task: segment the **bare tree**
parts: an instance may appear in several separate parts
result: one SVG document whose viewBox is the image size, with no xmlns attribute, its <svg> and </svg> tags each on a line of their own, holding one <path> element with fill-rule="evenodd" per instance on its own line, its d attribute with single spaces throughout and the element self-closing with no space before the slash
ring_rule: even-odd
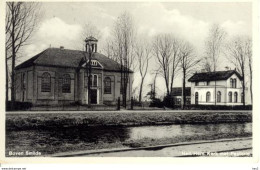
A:
<svg viewBox="0 0 260 170">
<path fill-rule="evenodd" d="M 120 61 L 119 55 L 118 53 L 118 49 L 116 44 L 114 40 L 113 42 L 113 40 L 110 36 L 110 38 L 107 38 L 104 46 L 103 49 L 104 54 L 109 58 L 119 63 Z"/>
<path fill-rule="evenodd" d="M 101 34 L 100 30 L 91 22 L 86 22 L 88 23 L 84 24 L 83 29 L 80 35 L 80 39 L 79 43 L 80 44 L 76 43 L 75 48 L 81 50 L 85 51 L 85 44 L 83 43 L 87 37 L 93 37 L 97 39 L 98 41 L 102 37 Z"/>
<path fill-rule="evenodd" d="M 164 79 L 167 92 L 167 96 L 169 96 L 173 86 L 173 83 L 175 75 L 178 69 L 178 66 L 180 62 L 180 59 L 178 54 L 179 52 L 179 42 L 176 38 L 171 35 L 167 34 L 160 34 L 155 37 L 153 44 L 153 53 L 156 58 L 159 65 L 159 71 L 161 75 L 162 75 Z"/>
<path fill-rule="evenodd" d="M 195 56 L 193 47 L 187 42 L 183 42 L 181 46 L 179 55 L 181 59 L 180 62 L 180 67 L 182 71 L 182 103 L 182 108 L 183 110 L 186 104 L 186 90 L 185 92 L 186 86 L 186 79 L 189 74 L 193 72 L 193 70 L 194 66 L 198 64 L 201 60 L 199 59 Z"/>
<path fill-rule="evenodd" d="M 144 81 L 147 74 L 148 69 L 149 65 L 149 61 L 151 58 L 151 46 L 148 44 L 142 43 L 138 43 L 135 48 L 135 54 L 137 58 L 138 62 L 138 69 L 141 76 L 141 79 L 139 93 L 139 102 L 143 101 L 142 100 L 142 94 Z M 141 42 L 140 40 L 139 42 Z"/>
<path fill-rule="evenodd" d="M 250 58 L 251 61 L 251 57 L 252 54 L 251 49 L 251 40 L 243 37 L 235 37 L 234 39 L 230 41 L 226 47 L 226 55 L 228 60 L 235 66 L 237 70 L 242 76 L 242 91 L 243 95 L 242 96 L 243 106 L 245 106 L 245 81 L 246 65 L 247 67 L 246 61 Z M 251 76 L 250 78 L 252 78 Z"/>
<path fill-rule="evenodd" d="M 250 78 L 250 89 L 251 99 L 251 103 L 253 103 L 253 96 L 252 81 L 252 70 L 253 72 L 252 67 L 252 40 L 250 39 L 246 40 L 248 41 L 248 43 L 246 47 L 246 49 L 247 53 L 246 51 L 248 58 L 248 63 Z"/>
<path fill-rule="evenodd" d="M 127 91 L 128 83 L 132 83 L 133 82 L 129 82 L 129 73 L 130 69 L 134 66 L 134 57 L 133 50 L 135 35 L 135 29 L 134 22 L 132 17 L 129 13 L 125 12 L 124 11 L 117 19 L 114 26 L 113 33 L 114 38 L 113 41 L 115 42 L 116 46 L 117 55 L 120 64 L 121 76 L 121 89 L 123 100 L 123 106 L 126 107 L 127 97 Z"/>
<path fill-rule="evenodd" d="M 39 3 L 25 2 L 7 2 L 6 5 L 6 26 L 5 30 L 6 36 L 6 43 L 5 41 L 6 49 L 6 72 L 8 72 L 8 61 L 11 60 L 11 99 L 12 103 L 14 102 L 15 98 L 15 67 L 16 63 L 17 55 L 20 49 L 24 46 L 29 44 L 29 40 L 31 37 L 33 32 L 36 30 L 38 21 L 39 21 L 41 14 L 40 6 Z M 8 76 L 6 76 L 6 99 L 8 102 Z"/>
<path fill-rule="evenodd" d="M 211 28 L 208 36 L 205 42 L 205 54 L 206 56 L 204 62 L 204 69 L 209 72 L 213 71 L 213 72 L 217 71 L 218 68 L 217 67 L 219 63 L 220 54 L 222 53 L 224 40 L 226 35 L 226 32 L 218 25 L 214 24 Z M 216 104 L 216 80 L 215 83 L 215 91 L 214 89 L 215 97 L 215 106 Z"/>
</svg>

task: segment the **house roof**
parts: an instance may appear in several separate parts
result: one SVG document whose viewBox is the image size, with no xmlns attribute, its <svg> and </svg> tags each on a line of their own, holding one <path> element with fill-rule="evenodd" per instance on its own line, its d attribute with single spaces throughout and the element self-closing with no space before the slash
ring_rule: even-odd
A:
<svg viewBox="0 0 260 170">
<path fill-rule="evenodd" d="M 86 54 L 87 58 L 89 54 L 84 52 L 84 51 L 73 50 L 56 48 L 49 48 L 24 62 L 17 66 L 16 65 L 16 69 L 18 69 L 28 67 L 34 65 L 54 66 L 69 67 L 76 68 L 81 66 L 83 61 L 85 61 L 84 58 Z M 99 63 L 103 66 L 103 70 L 112 71 L 120 71 L 120 64 L 115 61 L 111 59 L 110 59 L 104 55 L 99 53 L 93 53 L 92 59 L 95 60 L 99 61 Z M 132 72 L 131 69 L 130 72 Z"/>
<path fill-rule="evenodd" d="M 242 76 L 235 70 L 229 70 L 227 71 L 222 71 L 210 72 L 196 73 L 191 77 L 187 80 L 190 82 L 209 81 L 222 80 L 226 80 L 234 74 L 236 74 L 239 79 L 242 80 Z"/>
<path fill-rule="evenodd" d="M 174 96 L 182 96 L 182 87 L 174 87 L 176 88 L 172 88 L 172 90 L 171 95 Z M 186 96 L 190 96 L 191 94 L 191 87 L 185 87 L 185 92 Z"/>
</svg>

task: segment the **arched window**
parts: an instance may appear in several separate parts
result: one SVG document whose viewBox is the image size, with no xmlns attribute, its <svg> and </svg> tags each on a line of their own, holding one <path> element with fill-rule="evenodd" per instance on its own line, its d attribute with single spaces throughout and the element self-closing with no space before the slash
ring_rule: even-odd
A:
<svg viewBox="0 0 260 170">
<path fill-rule="evenodd" d="M 237 88 L 237 83 L 236 79 L 233 79 L 233 87 L 236 88 Z"/>
<path fill-rule="evenodd" d="M 41 92 L 51 92 L 51 76 L 48 72 L 44 72 L 42 75 L 41 82 Z"/>
<path fill-rule="evenodd" d="M 62 93 L 71 93 L 71 79 L 69 74 L 64 74 L 62 80 Z"/>
<path fill-rule="evenodd" d="M 230 87 L 233 88 L 233 79 L 231 77 L 230 82 Z"/>
<path fill-rule="evenodd" d="M 232 92 L 230 92 L 228 93 L 229 99 L 230 104 L 232 101 Z"/>
<path fill-rule="evenodd" d="M 104 93 L 107 94 L 111 94 L 111 79 L 108 77 L 107 76 L 104 80 Z"/>
<path fill-rule="evenodd" d="M 197 91 L 195 94 L 195 104 L 198 105 L 198 97 L 199 95 Z"/>
<path fill-rule="evenodd" d="M 221 101 L 221 92 L 219 90 L 217 93 L 217 102 L 220 103 Z"/>
<path fill-rule="evenodd" d="M 234 102 L 237 103 L 237 97 L 238 95 L 236 91 L 234 94 Z"/>
<path fill-rule="evenodd" d="M 206 102 L 210 102 L 210 92 L 207 92 L 206 95 Z"/>
</svg>

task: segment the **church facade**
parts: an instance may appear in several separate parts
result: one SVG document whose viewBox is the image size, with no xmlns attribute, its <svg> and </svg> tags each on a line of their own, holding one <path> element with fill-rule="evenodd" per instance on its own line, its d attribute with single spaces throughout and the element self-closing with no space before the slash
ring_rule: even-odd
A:
<svg viewBox="0 0 260 170">
<path fill-rule="evenodd" d="M 88 53 L 81 51 L 64 49 L 65 48 L 49 48 L 19 65 L 15 69 L 15 88 L 16 86 L 15 97 L 16 101 L 26 102 L 30 102 L 34 105 L 54 105 L 74 103 L 76 102 L 82 104 L 88 104 L 88 78 L 86 68 L 86 60 L 83 58 L 88 58 Z M 122 99 L 121 80 L 121 65 L 115 61 L 95 51 L 92 55 L 91 66 L 91 95 L 90 104 L 116 104 L 118 97 Z M 127 88 L 127 100 L 131 100 L 132 84 L 132 79 L 133 73 L 130 69 L 129 72 Z"/>
</svg>

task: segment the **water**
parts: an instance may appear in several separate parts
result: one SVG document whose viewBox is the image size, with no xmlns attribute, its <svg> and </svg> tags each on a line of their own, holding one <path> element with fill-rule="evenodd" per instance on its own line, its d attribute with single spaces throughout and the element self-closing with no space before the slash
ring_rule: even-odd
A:
<svg viewBox="0 0 260 170">
<path fill-rule="evenodd" d="M 63 129 L 55 129 L 51 131 L 45 130 L 37 130 L 15 131 L 6 131 L 6 151 L 11 150 L 15 151 L 20 150 L 27 150 L 31 151 L 38 150 L 48 153 L 53 153 L 60 152 L 66 150 L 77 150 L 89 148 L 96 148 L 96 146 L 102 146 L 111 144 L 116 143 L 123 143 L 130 140 L 134 141 L 141 140 L 145 138 L 157 139 L 168 138 L 174 138 L 178 139 L 181 138 L 198 136 L 202 137 L 222 135 L 227 136 L 231 135 L 238 137 L 248 133 L 252 133 L 252 123 L 223 123 L 219 124 L 203 124 L 199 125 L 195 124 L 171 125 L 153 126 L 127 127 L 108 127 L 104 128 L 98 127 L 89 127 L 81 129 L 76 128 L 72 129 L 71 128 Z"/>
</svg>

